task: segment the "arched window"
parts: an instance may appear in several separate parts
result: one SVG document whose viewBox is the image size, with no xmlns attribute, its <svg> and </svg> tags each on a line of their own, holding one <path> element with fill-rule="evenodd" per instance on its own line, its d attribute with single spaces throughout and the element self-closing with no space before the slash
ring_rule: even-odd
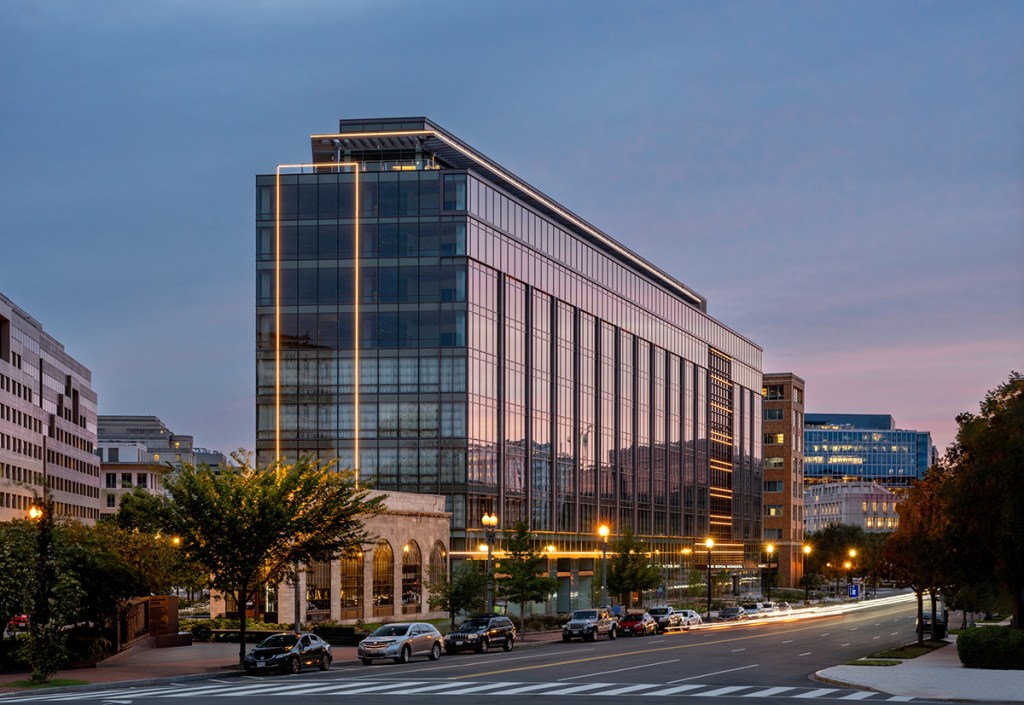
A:
<svg viewBox="0 0 1024 705">
<path fill-rule="evenodd" d="M 438 584 L 444 581 L 447 576 L 447 555 L 443 544 L 439 540 L 435 544 L 431 553 L 429 567 L 428 582 L 432 584 Z"/>
<path fill-rule="evenodd" d="M 390 544 L 386 541 L 381 541 L 375 546 L 373 558 L 373 615 L 378 616 L 392 615 L 394 611 L 394 561 L 393 554 Z"/>
<path fill-rule="evenodd" d="M 418 545 L 413 539 L 403 546 L 402 585 L 402 597 L 403 613 L 419 613 L 422 600 L 422 556 Z"/>
<path fill-rule="evenodd" d="M 339 596 L 342 619 L 357 619 L 363 616 L 362 610 L 364 599 L 364 592 L 363 553 L 361 550 L 347 556 L 343 556 L 340 560 L 340 583 Z"/>
<path fill-rule="evenodd" d="M 330 564 L 326 562 L 315 562 L 306 567 L 306 620 L 313 622 L 323 621 L 330 618 Z"/>
</svg>

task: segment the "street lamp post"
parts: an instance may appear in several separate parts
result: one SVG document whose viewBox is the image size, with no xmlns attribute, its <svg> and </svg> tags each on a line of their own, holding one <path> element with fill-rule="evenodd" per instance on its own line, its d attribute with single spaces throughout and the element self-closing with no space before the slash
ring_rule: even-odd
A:
<svg viewBox="0 0 1024 705">
<path fill-rule="evenodd" d="M 772 571 L 772 563 L 775 546 L 771 544 L 766 545 L 766 550 L 768 557 L 767 589 L 767 601 L 771 601 Z"/>
<path fill-rule="evenodd" d="M 486 573 L 487 577 L 486 589 L 487 607 L 488 614 L 493 612 L 494 604 L 494 592 L 492 568 L 493 546 L 496 539 L 496 527 L 498 522 L 498 518 L 495 513 L 487 514 L 485 513 L 481 520 L 484 528 L 487 551 Z"/>
<path fill-rule="evenodd" d="M 854 548 L 850 548 L 848 552 L 850 559 L 847 563 L 848 571 L 848 590 L 851 583 L 852 579 L 850 571 L 851 571 L 853 565 L 853 561 L 857 555 L 857 550 Z M 859 595 L 857 599 L 859 600 Z"/>
<path fill-rule="evenodd" d="M 714 546 L 714 541 L 711 537 L 705 540 L 705 544 L 707 551 L 707 617 L 710 622 L 711 616 L 712 592 L 712 549 Z"/>
<path fill-rule="evenodd" d="M 805 603 L 809 603 L 809 586 L 810 582 L 806 570 L 806 561 L 807 557 L 811 552 L 811 546 L 808 544 L 804 544 L 802 549 L 803 555 L 803 561 L 802 568 L 803 578 L 805 585 Z"/>
<path fill-rule="evenodd" d="M 598 533 L 602 540 L 602 607 L 608 607 L 607 596 L 607 557 L 608 537 L 610 533 L 610 529 L 606 524 L 602 524 L 598 529 Z"/>
<path fill-rule="evenodd" d="M 686 583 L 686 579 L 685 570 L 689 562 L 693 549 L 688 547 L 680 550 L 683 558 L 680 562 L 680 600 L 682 600 Z"/>
<path fill-rule="evenodd" d="M 847 589 L 849 593 L 849 588 L 851 584 L 851 576 L 852 562 L 848 560 L 844 562 L 844 567 L 847 572 Z M 837 585 L 838 583 L 838 576 L 837 578 Z"/>
</svg>

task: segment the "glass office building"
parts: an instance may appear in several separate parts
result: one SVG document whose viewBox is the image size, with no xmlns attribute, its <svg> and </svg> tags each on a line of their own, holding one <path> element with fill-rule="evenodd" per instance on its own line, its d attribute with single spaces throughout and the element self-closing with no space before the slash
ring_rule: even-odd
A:
<svg viewBox="0 0 1024 705">
<path fill-rule="evenodd" d="M 911 486 L 913 480 L 922 478 L 925 472 L 936 460 L 936 452 L 932 444 L 930 432 L 897 429 L 892 416 L 883 414 L 835 414 L 807 413 L 805 417 L 804 438 L 804 470 L 805 484 L 833 482 L 876 482 L 889 489 Z"/>
<path fill-rule="evenodd" d="M 761 348 L 707 315 L 706 299 L 425 118 L 341 121 L 339 133 L 311 136 L 312 163 L 279 166 L 275 173 L 257 177 L 257 450 L 260 463 L 311 452 L 355 468 L 379 489 L 444 494 L 452 517 L 454 555 L 475 553 L 483 533 L 482 514 L 497 513 L 500 531 L 525 520 L 550 552 L 559 572 L 586 573 L 599 546 L 596 528 L 604 522 L 615 536 L 629 530 L 648 541 L 668 574 L 683 574 L 682 556 L 702 556 L 704 537 L 715 538 L 714 565 L 738 570 L 756 563 L 761 534 Z"/>
</svg>

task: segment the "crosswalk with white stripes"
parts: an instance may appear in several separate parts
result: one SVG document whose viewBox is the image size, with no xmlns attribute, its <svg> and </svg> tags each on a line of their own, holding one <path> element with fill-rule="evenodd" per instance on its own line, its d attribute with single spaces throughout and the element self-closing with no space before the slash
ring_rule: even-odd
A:
<svg viewBox="0 0 1024 705">
<path fill-rule="evenodd" d="M 248 698 L 289 696 L 293 695 L 344 696 L 368 694 L 395 696 L 415 695 L 450 696 L 486 693 L 490 697 L 495 696 L 528 694 L 532 696 L 577 695 L 596 697 L 620 695 L 662 697 L 670 696 L 712 698 L 724 696 L 750 698 L 784 697 L 804 700 L 811 699 L 904 702 L 914 700 L 910 697 L 833 687 L 780 686 L 720 686 L 705 684 L 676 685 L 652 683 L 593 683 L 569 685 L 563 682 L 528 683 L 518 682 L 478 682 L 458 680 L 431 681 L 421 680 L 388 680 L 350 679 L 327 682 L 264 680 L 245 679 L 234 682 L 221 682 L 196 685 L 172 685 L 30 695 L 9 697 L 0 696 L 0 704 L 43 701 L 54 702 L 89 700 L 103 700 L 112 701 L 145 698 L 243 697 Z"/>
</svg>

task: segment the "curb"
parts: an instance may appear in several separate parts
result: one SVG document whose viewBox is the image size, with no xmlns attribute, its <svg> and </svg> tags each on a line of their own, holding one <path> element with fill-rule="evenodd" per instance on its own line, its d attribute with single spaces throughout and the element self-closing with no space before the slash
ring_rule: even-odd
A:
<svg viewBox="0 0 1024 705">
<path fill-rule="evenodd" d="M 838 680 L 821 675 L 823 671 L 818 671 L 808 678 L 819 683 L 858 690 L 864 690 L 892 695 L 887 691 L 881 690 L 877 688 Z"/>
</svg>

